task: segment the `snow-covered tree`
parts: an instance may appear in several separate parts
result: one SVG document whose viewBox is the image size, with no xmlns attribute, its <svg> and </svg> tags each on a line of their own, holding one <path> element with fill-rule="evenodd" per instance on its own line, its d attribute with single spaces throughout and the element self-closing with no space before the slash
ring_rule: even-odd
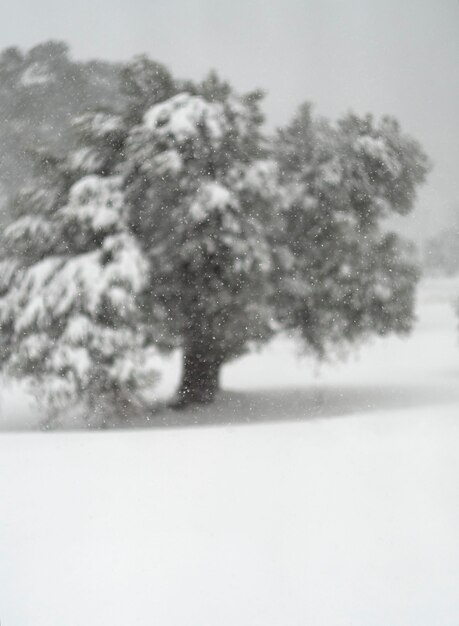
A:
<svg viewBox="0 0 459 626">
<path fill-rule="evenodd" d="M 121 188 L 122 178 L 116 175 L 104 176 L 87 172 L 79 178 L 84 169 L 100 169 L 100 161 L 71 154 L 67 163 L 49 163 L 47 171 L 42 170 L 34 186 L 24 191 L 16 201 L 17 218 L 3 233 L 3 258 L 0 262 L 0 355 L 4 372 L 30 380 L 42 401 L 56 408 L 83 398 L 90 409 L 89 415 L 93 420 L 97 411 L 109 405 L 119 410 L 131 406 L 146 382 L 150 385 L 155 373 L 151 368 L 152 356 L 148 339 L 151 328 L 144 328 L 139 300 L 148 279 L 148 260 L 128 226 L 128 212 Z M 119 122 L 117 117 L 97 113 L 92 118 L 94 141 L 100 144 L 102 135 L 112 138 Z M 78 123 L 88 132 L 89 121 L 87 117 Z"/>
<path fill-rule="evenodd" d="M 428 238 L 424 246 L 424 268 L 430 274 L 452 276 L 459 274 L 459 213 L 456 209 L 456 214 L 452 216 L 450 225 L 434 235 Z"/>
<path fill-rule="evenodd" d="M 128 101 L 127 116 L 128 124 L 140 123 L 143 115 L 147 109 L 157 103 L 163 102 L 177 93 L 180 89 L 180 83 L 174 79 L 168 69 L 163 65 L 150 59 L 146 55 L 141 55 L 136 57 L 121 69 L 121 77 L 123 92 Z"/>
<path fill-rule="evenodd" d="M 251 342 L 265 339 L 272 334 L 273 322 L 269 300 L 273 297 L 271 277 L 277 253 L 271 244 L 273 233 L 277 230 L 279 193 L 275 164 L 268 159 L 268 150 L 260 131 L 261 117 L 259 106 L 260 94 L 254 93 L 240 97 L 212 74 L 203 84 L 196 87 L 193 93 L 182 93 L 147 110 L 141 123 L 132 129 L 126 145 L 126 196 L 131 208 L 131 225 L 151 262 L 151 298 L 165 310 L 165 332 L 184 352 L 184 370 L 179 396 L 181 402 L 211 400 L 218 387 L 219 369 L 224 362 L 242 353 Z"/>
<path fill-rule="evenodd" d="M 381 230 L 382 219 L 393 211 L 404 213 L 411 208 L 416 187 L 426 172 L 425 157 L 415 142 L 401 134 L 396 122 L 349 116 L 335 126 L 313 119 L 306 106 L 273 141 L 264 135 L 260 92 L 240 95 L 213 73 L 201 84 L 174 82 L 163 67 L 138 58 L 125 72 L 129 106 L 123 114 L 100 111 L 82 116 L 74 123 L 80 138 L 79 148 L 68 155 L 65 161 L 45 159 L 46 175 L 18 200 L 17 219 L 6 232 L 11 252 L 4 263 L 0 315 L 3 364 L 8 370 L 68 384 L 74 393 L 121 394 L 145 380 L 135 367 L 150 350 L 181 348 L 184 355 L 182 380 L 178 396 L 180 403 L 211 401 L 217 391 L 220 366 L 283 329 L 299 331 L 306 344 L 321 355 L 334 345 L 376 332 L 407 331 L 412 317 L 412 296 L 417 273 L 397 236 Z M 120 373 L 128 371 L 131 388 Z"/>
<path fill-rule="evenodd" d="M 298 329 L 308 345 L 321 355 L 334 345 L 363 338 L 372 333 L 405 332 L 411 328 L 417 271 L 409 246 L 396 235 L 385 228 L 384 220 L 393 213 L 407 214 L 413 206 L 416 188 L 423 180 L 428 168 L 427 160 L 417 142 L 401 133 L 398 123 L 390 118 L 384 118 L 377 124 L 371 116 L 360 118 L 354 115 L 347 116 L 334 125 L 322 119 L 314 119 L 309 105 L 303 105 L 287 127 L 279 132 L 276 144 L 276 153 L 285 192 L 284 228 L 280 243 L 285 245 L 290 257 L 286 275 L 280 283 L 278 312 L 284 327 Z"/>
</svg>

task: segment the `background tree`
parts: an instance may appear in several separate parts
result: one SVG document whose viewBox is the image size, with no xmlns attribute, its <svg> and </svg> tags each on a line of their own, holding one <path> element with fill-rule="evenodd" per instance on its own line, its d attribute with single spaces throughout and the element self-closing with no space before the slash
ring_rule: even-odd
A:
<svg viewBox="0 0 459 626">
<path fill-rule="evenodd" d="M 451 276 L 456 275 L 459 271 L 459 212 L 456 211 L 456 215 L 454 216 L 450 227 L 441 231 L 428 239 L 425 243 L 423 251 L 423 255 L 424 267 L 427 273 Z"/>
<path fill-rule="evenodd" d="M 6 210 L 9 200 L 20 186 L 33 177 L 35 152 L 43 150 L 51 151 L 62 159 L 75 147 L 74 136 L 70 131 L 71 123 L 76 116 L 95 108 L 116 105 L 120 110 L 124 107 L 125 97 L 120 90 L 120 65 L 99 61 L 79 62 L 71 59 L 67 45 L 61 42 L 50 41 L 38 45 L 27 51 L 12 47 L 0 53 L 0 143 L 2 147 L 0 154 L 0 221 L 7 221 Z"/>
</svg>

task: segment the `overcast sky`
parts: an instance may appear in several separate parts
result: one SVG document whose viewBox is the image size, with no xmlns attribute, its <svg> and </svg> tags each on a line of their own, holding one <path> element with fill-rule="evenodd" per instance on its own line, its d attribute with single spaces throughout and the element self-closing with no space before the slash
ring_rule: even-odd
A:
<svg viewBox="0 0 459 626">
<path fill-rule="evenodd" d="M 435 166 L 419 198 L 417 214 L 410 221 L 410 231 L 414 235 L 436 230 L 446 222 L 454 207 L 459 207 L 459 0 L 73 0 L 0 0 L 0 48 L 16 44 L 24 49 L 50 38 L 68 41 L 75 57 L 123 60 L 143 51 L 168 65 L 177 76 L 199 77 L 214 67 L 241 89 L 264 88 L 268 93 L 266 108 L 270 124 L 283 124 L 301 101 L 311 100 L 319 113 L 334 117 L 349 110 L 395 115 L 406 129 L 420 140 Z"/>
</svg>

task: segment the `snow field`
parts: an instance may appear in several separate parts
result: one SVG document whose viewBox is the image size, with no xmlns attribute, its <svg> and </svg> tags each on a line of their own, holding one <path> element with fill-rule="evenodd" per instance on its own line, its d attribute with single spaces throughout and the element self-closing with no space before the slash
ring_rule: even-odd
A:
<svg viewBox="0 0 459 626">
<path fill-rule="evenodd" d="M 211 428 L 134 429 L 89 432 L 3 433 L 0 437 L 0 616 L 2 623 L 41 626 L 151 625 L 224 626 L 344 626 L 424 626 L 457 624 L 459 565 L 459 402 L 455 393 L 459 360 L 454 316 L 447 297 L 441 303 L 427 284 L 420 296 L 420 323 L 411 339 L 375 342 L 348 366 L 323 368 L 311 391 L 299 388 L 309 365 L 299 366 L 280 341 L 261 356 L 249 356 L 225 371 L 225 384 L 234 386 L 215 407 L 188 413 L 187 423 L 216 421 L 227 425 Z M 184 422 L 179 412 L 157 414 L 155 425 Z M 263 362 L 263 369 L 248 387 L 243 384 Z M 273 423 L 236 426 L 248 420 Z"/>
</svg>

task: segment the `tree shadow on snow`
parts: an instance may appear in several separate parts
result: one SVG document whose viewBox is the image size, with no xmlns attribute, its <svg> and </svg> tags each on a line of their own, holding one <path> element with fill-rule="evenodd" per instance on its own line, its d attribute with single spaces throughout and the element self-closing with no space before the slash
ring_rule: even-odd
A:
<svg viewBox="0 0 459 626">
<path fill-rule="evenodd" d="M 107 420 L 103 425 L 94 423 L 89 420 L 69 420 L 64 416 L 52 425 L 40 419 L 26 420 L 23 425 L 11 420 L 0 429 L 3 433 L 30 430 L 72 431 L 108 429 L 165 428 L 203 426 L 217 426 L 308 421 L 358 415 L 364 413 L 372 413 L 439 406 L 459 402 L 459 386 L 453 383 L 458 379 L 454 376 L 454 381 L 449 380 L 440 385 L 433 382 L 428 385 L 420 383 L 411 385 L 404 384 L 368 385 L 314 385 L 309 387 L 261 389 L 246 391 L 223 391 L 212 405 L 192 406 L 179 410 L 158 404 L 151 410 L 133 412 L 128 416 Z"/>
<path fill-rule="evenodd" d="M 442 388 L 438 386 L 398 386 L 394 385 L 366 386 L 313 386 L 309 388 L 276 389 L 241 392 L 224 391 L 214 403 L 206 406 L 196 406 L 181 410 L 166 408 L 160 409 L 149 416 L 148 427 L 174 427 L 247 424 L 278 422 L 304 421 L 324 418 L 341 417 L 363 413 L 388 411 L 430 406 L 437 406 L 459 401 L 459 386 L 456 391 L 449 386 Z M 147 426 L 147 423 L 131 423 L 124 426 L 138 427 Z"/>
</svg>

